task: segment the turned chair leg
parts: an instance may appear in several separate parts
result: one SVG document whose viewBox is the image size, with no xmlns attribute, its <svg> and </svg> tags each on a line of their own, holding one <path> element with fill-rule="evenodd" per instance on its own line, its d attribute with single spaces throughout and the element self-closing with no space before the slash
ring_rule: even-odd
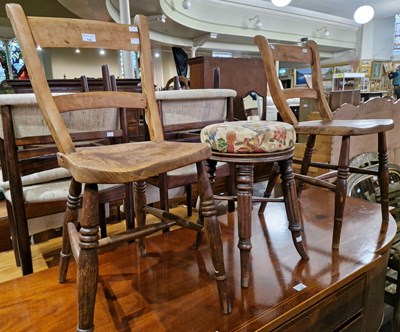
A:
<svg viewBox="0 0 400 332">
<path fill-rule="evenodd" d="M 72 180 L 70 184 L 68 197 L 67 200 L 67 207 L 66 211 L 64 215 L 63 227 L 62 242 L 62 246 L 60 254 L 59 269 L 59 283 L 64 283 L 66 280 L 68 269 L 69 263 L 69 259 L 71 255 L 71 249 L 68 228 L 68 223 L 72 222 L 76 227 L 78 220 L 78 212 L 80 201 L 81 188 L 81 184 L 73 180 Z"/>
<path fill-rule="evenodd" d="M 304 247 L 302 234 L 303 232 L 303 227 L 301 222 L 301 218 L 298 199 L 297 197 L 296 188 L 292 166 L 292 160 L 283 160 L 278 162 L 281 174 L 283 195 L 285 202 L 285 207 L 289 224 L 289 229 L 291 232 L 294 245 L 300 256 L 308 261 L 309 257 Z"/>
<path fill-rule="evenodd" d="M 78 287 L 78 300 L 79 320 L 78 331 L 94 331 L 94 312 L 97 288 L 98 274 L 99 265 L 97 247 L 98 249 L 98 229 L 99 225 L 98 206 L 99 202 L 98 197 L 98 189 L 96 184 L 85 184 L 82 210 L 81 227 L 79 233 L 79 244 L 80 250 L 78 262 L 78 277 L 77 281 Z"/>
<path fill-rule="evenodd" d="M 316 139 L 316 135 L 309 135 L 307 141 L 301 166 L 300 173 L 300 174 L 305 175 L 309 174 L 308 173 L 314 149 Z M 297 196 L 300 198 L 302 191 L 304 187 L 304 182 L 298 179 L 297 184 Z"/>
<path fill-rule="evenodd" d="M 6 204 L 8 221 L 10 229 L 12 245 L 14 253 L 16 264 L 19 268 L 21 266 L 21 262 L 20 261 L 18 243 L 17 238 L 17 234 L 15 221 L 13 213 L 13 208 L 11 204 L 8 200 L 6 200 Z"/>
<path fill-rule="evenodd" d="M 217 213 L 215 203 L 213 197 L 213 193 L 206 169 L 205 162 L 199 162 L 195 165 L 197 166 L 199 192 L 201 204 L 201 209 L 204 219 L 204 224 L 211 258 L 213 263 L 219 296 L 221 309 L 223 313 L 227 314 L 231 312 L 231 303 L 228 292 L 225 268 L 223 254 L 221 232 L 218 220 L 216 215 Z"/>
<path fill-rule="evenodd" d="M 274 162 L 268 182 L 268 183 L 263 196 L 265 198 L 270 198 L 270 197 L 279 177 L 279 170 L 278 163 Z M 267 205 L 267 202 L 262 202 L 259 208 L 258 214 L 263 214 Z"/>
<path fill-rule="evenodd" d="M 383 132 L 378 134 L 378 156 L 379 164 L 378 175 L 380 188 L 381 198 L 380 205 L 381 203 L 382 223 L 386 225 L 389 221 L 389 175 L 388 162 L 387 147 L 386 136 L 385 132 Z"/>
<path fill-rule="evenodd" d="M 217 162 L 209 159 L 205 161 L 206 170 L 208 178 L 208 180 L 212 189 L 212 192 L 214 192 L 213 189 L 215 183 L 216 173 L 216 168 Z M 202 241 L 203 236 L 203 232 L 197 232 L 196 239 L 192 246 L 192 249 L 197 249 L 200 245 Z M 201 196 L 200 199 L 200 207 L 199 207 L 197 223 L 203 226 L 204 224 L 204 217 L 202 211 Z"/>
<path fill-rule="evenodd" d="M 187 216 L 190 217 L 191 217 L 193 213 L 192 200 L 192 186 L 193 185 L 189 184 L 185 186 L 186 197 L 187 211 Z"/>
<path fill-rule="evenodd" d="M 334 222 L 333 230 L 333 234 L 332 249 L 339 249 L 341 231 L 344 213 L 345 204 L 347 196 L 347 179 L 349 175 L 349 164 L 350 142 L 350 136 L 343 136 L 342 141 L 338 164 L 338 168 L 336 184 L 335 199 Z"/>
<path fill-rule="evenodd" d="M 238 247 L 240 250 L 241 274 L 241 287 L 246 289 L 249 285 L 249 267 L 250 253 L 252 246 L 251 241 L 252 205 L 253 183 L 253 179 L 254 165 L 250 164 L 241 164 L 237 166 L 237 200 L 238 222 L 238 228 L 239 238 Z"/>
<path fill-rule="evenodd" d="M 145 226 L 146 222 L 146 214 L 144 208 L 146 205 L 146 181 L 138 181 L 140 182 L 135 182 L 133 187 L 134 189 L 134 195 L 135 215 L 137 222 L 138 227 Z M 138 245 L 139 251 L 140 256 L 146 256 L 145 238 L 141 237 L 138 241 Z"/>
</svg>

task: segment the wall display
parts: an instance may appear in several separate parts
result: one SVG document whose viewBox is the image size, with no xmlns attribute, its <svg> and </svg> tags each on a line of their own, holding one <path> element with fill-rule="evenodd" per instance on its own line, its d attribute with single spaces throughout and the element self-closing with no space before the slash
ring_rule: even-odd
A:
<svg viewBox="0 0 400 332">
<path fill-rule="evenodd" d="M 352 66 L 350 65 L 343 65 L 339 66 L 337 66 L 335 67 L 335 71 L 336 75 L 338 73 L 348 73 L 352 71 Z"/>
<path fill-rule="evenodd" d="M 311 75 L 311 68 L 299 68 L 301 69 L 296 69 L 296 86 L 299 85 L 306 85 L 306 77 L 307 75 Z"/>
<path fill-rule="evenodd" d="M 373 62 L 372 66 L 371 75 L 371 80 L 379 80 L 381 78 L 382 72 L 382 63 L 380 62 Z"/>
<path fill-rule="evenodd" d="M 6 47 L 5 43 L 2 41 L 0 41 L 0 82 L 4 81 L 5 79 L 9 78 L 8 67 L 8 61 Z"/>
<path fill-rule="evenodd" d="M 360 66 L 365 67 L 370 67 L 372 65 L 372 61 L 370 60 L 362 60 L 360 64 Z"/>
<path fill-rule="evenodd" d="M 362 66 L 359 68 L 359 72 L 362 73 L 363 73 L 368 77 L 370 77 L 371 73 L 371 68 L 370 66 L 368 67 Z"/>
<path fill-rule="evenodd" d="M 334 69 L 333 67 L 323 67 L 322 69 L 321 67 L 322 80 L 332 80 L 333 73 Z"/>
</svg>

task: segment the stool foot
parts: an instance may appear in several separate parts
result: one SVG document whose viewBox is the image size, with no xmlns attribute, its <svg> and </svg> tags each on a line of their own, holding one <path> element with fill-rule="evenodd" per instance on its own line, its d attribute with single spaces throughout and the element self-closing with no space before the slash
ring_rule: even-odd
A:
<svg viewBox="0 0 400 332">
<path fill-rule="evenodd" d="M 303 239 L 302 237 L 302 233 L 299 231 L 291 231 L 292 235 L 292 239 L 296 249 L 300 256 L 305 260 L 309 260 L 309 257 L 304 247 Z"/>
<path fill-rule="evenodd" d="M 240 254 L 241 274 L 241 287 L 244 288 L 248 288 L 249 284 L 249 269 L 250 253 L 252 246 L 250 240 L 251 239 L 239 239 L 239 243 L 238 246 L 240 250 Z"/>
<path fill-rule="evenodd" d="M 289 230 L 291 231 L 292 235 L 293 242 L 297 251 L 302 258 L 308 260 L 309 257 L 304 247 L 302 234 L 303 228 L 301 221 L 301 217 L 298 198 L 297 197 L 296 187 L 292 167 L 292 160 L 284 160 L 279 162 L 282 181 L 282 189 L 285 202 L 285 206 L 288 220 L 289 224 Z"/>
</svg>

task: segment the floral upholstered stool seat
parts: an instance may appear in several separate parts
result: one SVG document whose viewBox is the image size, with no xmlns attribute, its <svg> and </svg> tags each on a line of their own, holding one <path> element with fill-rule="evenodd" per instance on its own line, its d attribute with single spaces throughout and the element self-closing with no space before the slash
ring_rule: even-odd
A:
<svg viewBox="0 0 400 332">
<path fill-rule="evenodd" d="M 292 125 L 283 122 L 271 121 L 235 121 L 209 125 L 201 130 L 201 141 L 210 144 L 212 151 L 212 156 L 208 163 L 210 176 L 214 177 L 217 162 L 226 162 L 236 165 L 236 196 L 224 198 L 237 200 L 238 225 L 239 239 L 238 246 L 240 250 L 241 264 L 241 287 L 247 288 L 249 283 L 249 259 L 251 247 L 251 219 L 253 202 L 281 201 L 285 204 L 289 227 L 295 247 L 303 259 L 309 259 L 302 242 L 302 227 L 292 167 L 292 163 L 296 134 Z M 253 197 L 253 179 L 254 167 L 255 163 L 275 163 L 279 165 L 279 171 L 281 178 L 283 195 L 282 199 L 262 197 Z"/>
</svg>

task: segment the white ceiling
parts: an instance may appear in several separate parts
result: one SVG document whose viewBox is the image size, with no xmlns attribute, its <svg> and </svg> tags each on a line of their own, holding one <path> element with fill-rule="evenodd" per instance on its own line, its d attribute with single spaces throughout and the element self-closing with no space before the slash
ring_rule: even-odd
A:
<svg viewBox="0 0 400 332">
<path fill-rule="evenodd" d="M 375 14 L 375 18 L 384 18 L 395 15 L 396 13 L 400 14 L 400 0 L 328 0 L 292 0 L 289 6 L 319 12 L 336 16 L 351 19 L 353 18 L 354 11 L 360 6 L 365 5 L 370 5 L 374 8 Z"/>
<path fill-rule="evenodd" d="M 265 9 L 280 10 L 297 15 L 304 15 L 312 17 L 319 17 L 321 13 L 331 16 L 332 21 L 340 22 L 344 20 L 351 22 L 354 12 L 360 5 L 369 4 L 373 6 L 375 10 L 375 20 L 392 16 L 400 12 L 400 0 L 292 0 L 289 6 L 281 9 L 277 8 L 268 0 L 191 0 L 192 3 L 199 2 L 205 3 L 210 2 L 217 2 L 241 6 L 251 14 L 257 15 L 261 11 Z M 107 9 L 107 4 L 119 11 L 119 0 L 12 0 L 21 4 L 28 15 L 71 17 L 78 17 L 103 20 L 112 20 Z M 160 33 L 181 38 L 192 39 L 204 34 L 206 30 L 198 30 L 184 26 L 168 18 L 166 23 L 154 22 L 149 26 L 151 30 Z M 156 15 L 162 13 L 160 4 L 160 0 L 129 0 L 131 15 L 140 14 L 147 15 Z M 252 38 L 233 35 L 222 35 L 218 37 L 219 41 L 224 43 L 248 45 L 253 43 Z M 0 27 L 7 24 L 4 8 L 5 3 L 11 2 L 6 0 L 0 0 Z M 331 48 L 327 47 L 326 51 L 334 52 L 344 50 L 336 46 Z M 168 0 L 171 4 L 176 6 L 180 5 L 182 0 Z M 4 33 L 0 32 L 4 38 Z"/>
</svg>

